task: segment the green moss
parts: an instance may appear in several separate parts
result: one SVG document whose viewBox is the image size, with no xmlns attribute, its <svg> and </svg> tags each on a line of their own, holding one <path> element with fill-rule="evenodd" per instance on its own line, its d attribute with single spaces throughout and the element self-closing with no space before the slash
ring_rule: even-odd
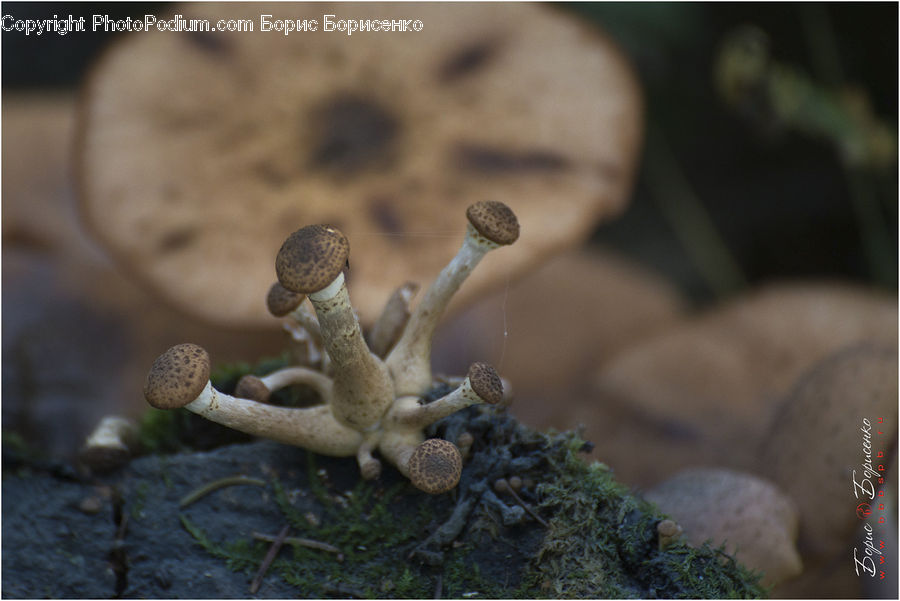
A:
<svg viewBox="0 0 900 601">
<path fill-rule="evenodd" d="M 659 551 L 655 526 L 665 516 L 620 483 L 603 463 L 586 464 L 577 456 L 586 443 L 571 434 L 541 434 L 525 428 L 504 413 L 473 407 L 441 421 L 428 435 L 453 437 L 452 432 L 469 431 L 477 441 L 457 492 L 433 497 L 420 493 L 390 467 L 378 482 L 360 481 L 353 460 L 323 459 L 309 452 L 306 473 L 291 483 L 297 488 L 288 492 L 277 477 L 271 481 L 272 498 L 291 527 L 291 535 L 336 545 L 342 556 L 298 546 L 282 551 L 270 568 L 296 589 L 298 597 L 431 598 L 439 589 L 445 597 L 514 598 L 684 598 L 761 597 L 758 579 L 719 549 L 674 544 L 665 551 Z M 513 474 L 541 483 L 527 495 L 549 524 L 547 529 L 531 520 L 504 526 L 496 508 L 476 500 L 495 479 Z M 253 540 L 211 541 L 183 516 L 181 522 L 204 550 L 226 561 L 230 569 L 251 573 L 257 569 L 269 545 Z M 451 545 L 429 550 L 443 552 L 443 564 L 430 567 L 410 558 L 411 552 L 448 520 L 459 498 L 476 499 L 462 531 Z M 227 392 L 244 372 L 264 373 L 282 365 L 276 362 L 250 370 L 249 366 L 233 366 L 216 372 L 217 385 Z M 341 483 L 335 486 L 316 469 L 319 461 L 331 466 L 327 471 Z M 169 425 L 178 430 L 180 417 L 169 417 Z M 165 422 L 153 426 L 164 432 Z"/>
<path fill-rule="evenodd" d="M 655 526 L 664 516 L 653 505 L 634 495 L 624 486 L 615 481 L 610 470 L 601 463 L 585 464 L 574 455 L 581 442 L 573 436 L 563 457 L 550 457 L 557 477 L 541 484 L 539 490 L 543 498 L 541 509 L 554 515 L 541 548 L 533 560 L 526 587 L 536 594 L 557 598 L 620 598 L 643 597 L 684 598 L 760 598 L 765 593 L 758 583 L 759 576 L 752 574 L 719 549 L 712 549 L 706 545 L 698 549 L 679 543 L 663 551 L 659 551 Z"/>
</svg>

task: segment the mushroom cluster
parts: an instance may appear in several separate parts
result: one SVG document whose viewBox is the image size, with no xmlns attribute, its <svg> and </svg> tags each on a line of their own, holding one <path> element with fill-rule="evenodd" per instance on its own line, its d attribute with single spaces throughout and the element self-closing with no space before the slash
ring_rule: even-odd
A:
<svg viewBox="0 0 900 601">
<path fill-rule="evenodd" d="M 349 263 L 349 241 L 337 228 L 326 225 L 308 225 L 288 236 L 278 253 L 275 264 L 278 280 L 268 292 L 267 304 L 272 315 L 293 317 L 297 327 L 322 344 L 322 371 L 303 366 L 286 367 L 261 378 L 246 375 L 238 384 L 234 397 L 216 390 L 209 381 L 210 359 L 205 350 L 195 344 L 179 344 L 156 359 L 147 377 L 144 393 L 149 405 L 162 409 L 184 408 L 225 426 L 332 456 L 356 456 L 363 479 L 376 479 L 381 472 L 380 454 L 423 491 L 436 495 L 454 488 L 461 477 L 462 455 L 454 443 L 440 439 L 425 439 L 425 427 L 461 409 L 479 403 L 498 405 L 504 400 L 504 385 L 494 368 L 484 362 L 473 363 L 461 384 L 448 394 L 427 404 L 423 401 L 433 385 L 430 360 L 432 338 L 440 318 L 457 289 L 488 251 L 517 241 L 520 224 L 511 209 L 498 201 L 481 201 L 467 208 L 468 227 L 461 249 L 436 278 L 412 312 L 407 308 L 414 288 L 407 284 L 388 303 L 373 331 L 392 332 L 377 354 L 367 344 L 345 285 L 343 270 Z M 320 405 L 303 408 L 280 407 L 266 402 L 272 391 L 294 384 L 305 384 L 316 390 L 324 402 Z M 307 296 L 315 311 L 315 317 L 300 305 Z"/>
</svg>

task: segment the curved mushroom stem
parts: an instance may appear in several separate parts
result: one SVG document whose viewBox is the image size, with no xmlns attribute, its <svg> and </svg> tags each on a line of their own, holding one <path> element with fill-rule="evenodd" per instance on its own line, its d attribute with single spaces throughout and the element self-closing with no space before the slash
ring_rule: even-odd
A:
<svg viewBox="0 0 900 601">
<path fill-rule="evenodd" d="M 320 372 L 304 367 L 287 367 L 275 371 L 263 377 L 258 377 L 250 375 L 243 376 L 238 382 L 235 392 L 236 396 L 260 402 L 266 402 L 272 393 L 285 387 L 297 384 L 305 384 L 315 389 L 326 403 L 330 403 L 333 385 L 332 380 Z"/>
<path fill-rule="evenodd" d="M 424 435 L 419 430 L 410 430 L 406 431 L 390 431 L 386 432 L 379 442 L 378 449 L 381 455 L 385 458 L 401 472 L 404 476 L 409 477 L 408 463 L 410 458 L 418 445 L 424 441 Z"/>
<path fill-rule="evenodd" d="M 236 398 L 218 391 L 209 382 L 197 398 L 187 404 L 185 408 L 207 419 L 248 434 L 306 448 L 314 452 L 331 456 L 353 456 L 362 442 L 362 434 L 339 423 L 332 415 L 328 405 L 324 405 L 308 408 L 288 408 L 269 405 L 249 400 Z"/>
<path fill-rule="evenodd" d="M 430 388 L 432 381 L 430 354 L 433 336 L 441 317 L 454 293 L 487 252 L 500 246 L 482 238 L 472 226 L 468 225 L 465 239 L 458 253 L 436 278 L 414 310 L 400 339 L 385 360 L 393 376 L 397 395 L 422 395 Z"/>
<path fill-rule="evenodd" d="M 470 368 L 469 373 L 461 385 L 449 394 L 426 405 L 420 405 L 417 398 L 408 396 L 396 400 L 386 419 L 389 424 L 412 428 L 422 428 L 469 406 L 480 403 L 497 404 L 504 398 L 502 384 L 494 369 L 485 363 L 475 363 Z"/>
<path fill-rule="evenodd" d="M 381 462 L 372 455 L 373 451 L 376 449 L 381 438 L 380 432 L 373 432 L 365 436 L 365 438 L 357 451 L 357 460 L 362 478 L 366 480 L 373 480 L 379 478 L 381 471 Z"/>
<path fill-rule="evenodd" d="M 469 221 L 463 243 L 457 254 L 435 279 L 414 311 L 399 341 L 387 357 L 386 362 L 393 378 L 397 396 L 410 395 L 424 395 L 432 384 L 430 361 L 431 346 L 434 333 L 440 319 L 454 294 L 487 252 L 504 245 L 512 244 L 519 236 L 519 224 L 513 212 L 504 204 L 493 201 L 483 201 L 471 205 L 465 212 Z"/>
<path fill-rule="evenodd" d="M 322 335 L 320 329 L 320 325 L 315 315 L 305 304 L 301 303 L 292 311 L 288 314 L 290 318 L 297 322 L 303 329 L 307 331 L 313 341 L 318 347 L 322 348 Z"/>
<path fill-rule="evenodd" d="M 371 353 L 364 340 L 359 323 L 350 303 L 349 295 L 344 284 L 344 277 L 341 272 L 334 281 L 324 289 L 309 295 L 317 314 L 326 351 L 331 359 L 331 370 L 334 382 L 331 406 L 336 419 L 340 422 L 359 431 L 363 431 L 378 423 L 393 401 L 394 394 L 389 372 L 384 363 Z"/>
</svg>

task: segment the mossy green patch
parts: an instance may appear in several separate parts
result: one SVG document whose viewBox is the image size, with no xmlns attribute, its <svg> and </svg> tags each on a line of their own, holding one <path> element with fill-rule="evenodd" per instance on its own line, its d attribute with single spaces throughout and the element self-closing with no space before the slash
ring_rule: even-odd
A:
<svg viewBox="0 0 900 601">
<path fill-rule="evenodd" d="M 542 483 L 538 488 L 542 498 L 541 508 L 554 516 L 541 548 L 533 560 L 528 580 L 533 593 L 556 598 L 620 598 L 643 597 L 684 598 L 758 598 L 765 595 L 758 582 L 759 578 L 738 564 L 721 550 L 708 547 L 693 548 L 683 543 L 676 544 L 663 551 L 659 550 L 656 526 L 664 517 L 655 507 L 616 482 L 610 470 L 601 463 L 585 464 L 574 453 L 582 443 L 572 436 L 567 451 L 560 457 L 550 457 L 555 477 Z"/>
</svg>

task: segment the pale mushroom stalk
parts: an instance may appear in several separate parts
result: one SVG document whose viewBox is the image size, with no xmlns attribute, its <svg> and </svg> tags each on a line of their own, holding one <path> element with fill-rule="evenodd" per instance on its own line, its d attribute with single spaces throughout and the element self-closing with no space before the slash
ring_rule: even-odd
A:
<svg viewBox="0 0 900 601">
<path fill-rule="evenodd" d="M 503 389 L 501 381 L 495 370 L 487 363 L 475 363 L 470 368 L 466 378 L 460 386 L 446 396 L 424 405 L 419 404 L 418 398 L 409 396 L 398 398 L 385 420 L 390 424 L 404 427 L 420 429 L 471 405 L 482 403 L 497 404 L 503 400 Z"/>
<path fill-rule="evenodd" d="M 395 398 L 390 375 L 384 363 L 370 352 L 363 337 L 359 323 L 351 305 L 342 270 L 349 258 L 349 244 L 345 236 L 335 228 L 323 225 L 302 227 L 286 239 L 276 258 L 276 270 L 279 281 L 287 290 L 308 295 L 316 312 L 325 348 L 330 358 L 334 385 L 331 403 L 333 414 L 338 421 L 359 431 L 365 431 L 376 426 Z"/>
<path fill-rule="evenodd" d="M 365 437 L 357 452 L 356 456 L 362 478 L 366 480 L 373 480 L 378 478 L 381 472 L 381 462 L 373 456 L 373 452 L 377 447 L 381 439 L 381 432 L 370 432 Z"/>
<path fill-rule="evenodd" d="M 307 385 L 315 389 L 326 403 L 330 402 L 333 385 L 332 380 L 318 371 L 303 367 L 287 367 L 275 371 L 265 376 L 261 377 L 246 375 L 239 380 L 235 390 L 235 396 L 261 402 L 267 401 L 273 392 L 292 385 L 301 384 Z"/>
<path fill-rule="evenodd" d="M 144 390 L 145 399 L 153 406 L 160 409 L 185 408 L 209 420 L 246 433 L 305 448 L 321 454 L 333 456 L 354 456 L 362 441 L 362 434 L 337 422 L 327 405 L 305 408 L 285 408 L 233 397 L 216 390 L 209 380 L 209 356 L 202 348 L 192 344 L 182 344 L 171 348 L 155 361 L 148 375 Z"/>
<path fill-rule="evenodd" d="M 397 396 L 422 395 L 430 388 L 432 381 L 430 352 L 433 336 L 440 319 L 452 297 L 475 267 L 488 252 L 501 246 L 511 244 L 518 238 L 519 226 L 516 217 L 506 205 L 493 201 L 483 201 L 470 206 L 467 211 L 469 221 L 463 243 L 457 254 L 436 278 L 414 310 L 400 339 L 385 360 L 393 378 Z"/>
<path fill-rule="evenodd" d="M 326 352 L 330 358 L 334 384 L 332 398 L 332 409 L 338 421 L 361 431 L 368 429 L 379 421 L 395 399 L 389 373 L 385 364 L 372 353 L 366 344 L 358 321 L 351 305 L 343 274 L 340 273 L 333 283 L 320 292 L 313 293 L 309 295 L 318 316 Z"/>
</svg>

